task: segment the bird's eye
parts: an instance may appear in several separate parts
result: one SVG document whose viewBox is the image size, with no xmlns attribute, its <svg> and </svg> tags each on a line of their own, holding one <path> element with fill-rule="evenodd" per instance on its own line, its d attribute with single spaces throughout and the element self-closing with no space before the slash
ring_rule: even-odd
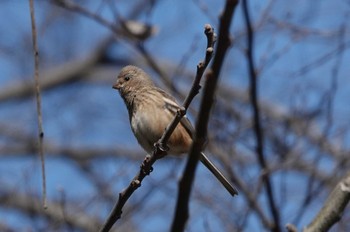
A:
<svg viewBox="0 0 350 232">
<path fill-rule="evenodd" d="M 129 78 L 131 77 L 128 76 L 124 77 L 125 82 L 126 81 L 129 81 L 131 79 Z"/>
</svg>

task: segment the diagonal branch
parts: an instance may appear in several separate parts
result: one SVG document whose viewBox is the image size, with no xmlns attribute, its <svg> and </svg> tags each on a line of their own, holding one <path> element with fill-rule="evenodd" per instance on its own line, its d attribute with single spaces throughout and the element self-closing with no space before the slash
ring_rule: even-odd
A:
<svg viewBox="0 0 350 232">
<path fill-rule="evenodd" d="M 188 160 L 182 177 L 179 183 L 179 188 L 178 193 L 176 210 L 171 229 L 172 232 L 184 231 L 187 220 L 189 215 L 188 211 L 189 199 L 191 191 L 191 187 L 194 180 L 195 171 L 197 166 L 200 155 L 207 138 L 207 128 L 210 112 L 214 99 L 214 95 L 225 55 L 231 43 L 229 36 L 229 30 L 233 13 L 238 1 L 231 0 L 227 0 L 226 3 L 224 12 L 220 19 L 219 35 L 217 52 L 216 52 L 211 69 L 206 76 L 206 80 L 204 88 L 204 92 L 200 107 L 199 116 L 196 126 L 196 134 L 190 151 Z"/>
<path fill-rule="evenodd" d="M 310 225 L 307 226 L 304 230 L 304 232 L 313 232 L 328 231 L 334 224 L 340 220 L 343 213 L 346 207 L 350 200 L 350 173 L 348 173 L 333 190 L 322 208 Z"/>
<path fill-rule="evenodd" d="M 115 22 L 111 22 L 97 14 L 92 12 L 85 8 L 69 0 L 51 0 L 53 4 L 55 4 L 70 11 L 78 13 L 88 18 L 89 18 L 111 30 L 117 36 L 115 37 L 123 36 L 129 39 L 132 39 L 140 42 L 145 40 L 156 33 L 158 29 L 150 25 L 139 22 L 131 20 L 126 20 L 121 17 L 117 14 L 117 19 L 120 24 L 120 26 Z M 135 14 L 139 13 L 136 10 L 134 13 Z M 133 15 L 131 12 L 131 16 Z"/>
<path fill-rule="evenodd" d="M 112 43 L 114 41 L 112 37 L 108 36 L 101 41 L 94 49 L 83 58 L 77 58 L 73 60 L 70 60 L 63 64 L 57 66 L 46 71 L 42 71 L 41 74 L 40 86 L 42 90 L 47 90 L 68 83 L 78 80 L 85 77 L 92 69 L 104 56 L 107 49 Z M 2 87 L 0 90 L 0 102 L 10 101 L 9 100 L 25 98 L 34 94 L 34 90 L 31 86 L 24 82 L 23 83 L 19 83 L 14 85 Z"/>
<path fill-rule="evenodd" d="M 139 171 L 130 183 L 128 187 L 119 194 L 119 198 L 117 202 L 114 206 L 108 218 L 102 227 L 100 231 L 105 232 L 109 231 L 117 220 L 120 219 L 124 205 L 134 192 L 140 187 L 143 179 L 153 171 L 152 165 L 159 159 L 163 157 L 167 154 L 166 144 L 171 135 L 183 116 L 184 116 L 189 105 L 195 96 L 197 95 L 200 88 L 200 80 L 205 70 L 211 59 L 213 52 L 213 48 L 215 41 L 215 35 L 213 30 L 211 26 L 207 24 L 204 32 L 208 39 L 208 46 L 206 50 L 205 61 L 199 63 L 197 67 L 197 73 L 191 89 L 184 103 L 184 106 L 180 109 L 178 111 L 172 122 L 168 125 L 160 140 L 156 143 L 152 155 L 147 155 L 141 165 Z"/>
<path fill-rule="evenodd" d="M 248 47 L 247 52 L 248 64 L 250 83 L 250 94 L 251 102 L 253 113 L 253 123 L 255 135 L 256 143 L 256 154 L 263 173 L 262 179 L 265 185 L 269 204 L 271 213 L 273 217 L 274 223 L 271 231 L 281 231 L 280 226 L 280 217 L 279 213 L 276 208 L 275 199 L 272 186 L 264 153 L 264 137 L 262 129 L 261 122 L 260 112 L 258 100 L 258 90 L 257 75 L 255 69 L 254 58 L 253 54 L 254 50 L 254 33 L 252 29 L 247 3 L 248 0 L 243 0 L 242 4 L 246 26 L 248 34 Z"/>
</svg>

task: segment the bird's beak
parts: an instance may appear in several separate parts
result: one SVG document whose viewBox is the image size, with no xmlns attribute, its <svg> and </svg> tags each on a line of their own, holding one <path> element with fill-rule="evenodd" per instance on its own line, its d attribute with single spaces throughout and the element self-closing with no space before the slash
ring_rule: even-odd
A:
<svg viewBox="0 0 350 232">
<path fill-rule="evenodd" d="M 111 87 L 114 89 L 119 90 L 121 86 L 120 86 L 119 82 L 117 82 Z"/>
</svg>

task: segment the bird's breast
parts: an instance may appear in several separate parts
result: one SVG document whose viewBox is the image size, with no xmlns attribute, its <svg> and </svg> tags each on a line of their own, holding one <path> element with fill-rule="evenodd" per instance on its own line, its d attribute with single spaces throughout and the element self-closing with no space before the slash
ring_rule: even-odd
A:
<svg viewBox="0 0 350 232">
<path fill-rule="evenodd" d="M 130 119 L 132 130 L 139 143 L 148 153 L 152 152 L 154 148 L 154 144 L 160 139 L 164 132 L 166 128 L 170 123 L 173 120 L 174 114 L 160 105 L 153 104 L 150 101 L 150 104 L 145 104 L 142 106 L 139 105 L 138 109 L 134 111 L 132 116 Z M 191 136 L 190 136 L 181 123 L 176 127 L 176 128 L 170 137 L 168 143 L 169 149 L 169 154 L 181 154 L 187 152 L 192 142 Z"/>
<path fill-rule="evenodd" d="M 155 115 L 147 115 L 147 113 L 141 110 L 138 110 L 138 111 L 134 113 L 133 117 L 131 117 L 131 124 L 132 130 L 139 143 L 143 148 L 145 150 L 149 153 L 153 150 L 154 143 L 161 137 L 161 134 L 156 130 L 157 124 L 155 121 Z"/>
</svg>

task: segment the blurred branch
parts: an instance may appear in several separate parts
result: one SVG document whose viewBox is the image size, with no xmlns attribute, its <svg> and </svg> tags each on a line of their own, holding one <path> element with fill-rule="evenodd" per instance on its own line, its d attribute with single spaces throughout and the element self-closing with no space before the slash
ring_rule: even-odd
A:
<svg viewBox="0 0 350 232">
<path fill-rule="evenodd" d="M 335 63 L 335 65 L 332 71 L 332 78 L 330 88 L 325 94 L 321 101 L 326 103 L 325 115 L 326 117 L 326 125 L 321 133 L 325 139 L 332 137 L 330 135 L 331 130 L 334 125 L 333 117 L 334 109 L 334 100 L 337 90 L 338 75 L 339 69 L 342 63 L 342 56 L 345 49 L 340 51 Z M 315 183 L 318 179 L 312 174 L 308 177 L 308 181 L 304 196 L 304 199 L 296 215 L 296 220 L 295 218 L 294 223 L 298 223 L 302 219 L 305 212 L 305 207 L 312 203 L 314 199 L 317 199 L 318 195 L 325 186 L 321 184 L 316 185 Z M 338 39 L 338 44 L 340 45 L 344 43 L 346 27 L 345 25 L 342 25 L 341 32 Z M 316 155 L 312 161 L 313 165 L 317 167 L 323 157 L 323 153 L 318 153 L 320 154 Z"/>
<path fill-rule="evenodd" d="M 348 203 L 350 200 L 350 173 L 348 173 L 340 182 L 331 193 L 325 203 L 323 207 L 311 223 L 302 231 L 307 232 L 325 232 L 329 230 L 332 226 L 340 220 Z"/>
<path fill-rule="evenodd" d="M 76 204 L 72 204 L 70 208 L 63 214 L 62 208 L 62 204 L 58 202 L 48 202 L 49 207 L 44 211 L 40 205 L 40 201 L 36 197 L 32 196 L 25 195 L 21 195 L 15 192 L 11 192 L 7 193 L 3 192 L 0 192 L 0 203 L 4 206 L 11 208 L 20 209 L 24 212 L 28 212 L 28 215 L 32 214 L 37 215 L 43 215 L 52 221 L 64 223 L 80 230 L 87 231 L 95 232 L 100 224 L 100 221 L 94 218 L 87 216 L 84 210 L 79 210 Z"/>
<path fill-rule="evenodd" d="M 280 224 L 280 216 L 276 206 L 274 194 L 272 185 L 268 171 L 268 167 L 266 161 L 264 153 L 264 140 L 262 128 L 261 123 L 260 112 L 258 100 L 258 87 L 257 78 L 254 61 L 254 33 L 251 26 L 250 17 L 247 4 L 248 0 L 243 0 L 242 4 L 246 26 L 248 34 L 248 46 L 247 55 L 249 72 L 250 84 L 250 94 L 253 113 L 253 119 L 254 131 L 256 139 L 256 152 L 259 163 L 262 169 L 263 174 L 262 179 L 265 184 L 268 199 L 271 213 L 273 217 L 274 221 L 274 225 L 271 229 L 276 232 L 281 231 Z"/>
<path fill-rule="evenodd" d="M 241 175 L 237 175 L 234 171 L 229 157 L 230 154 L 221 147 L 214 144 L 209 144 L 209 150 L 223 161 L 224 167 L 229 171 L 227 171 L 230 175 L 230 179 L 236 184 L 242 193 L 243 194 L 239 194 L 245 198 L 250 209 L 251 210 L 255 211 L 262 223 L 266 228 L 271 228 L 271 222 L 264 211 L 261 207 L 257 201 L 257 191 L 253 191 L 252 183 L 246 184 Z M 250 165 L 248 163 L 244 163 L 242 166 L 246 167 Z M 248 157 L 248 155 L 244 153 L 240 154 L 244 157 Z M 237 163 L 239 157 L 235 157 L 235 163 Z"/>
<path fill-rule="evenodd" d="M 89 161 L 95 159 L 114 158 L 124 158 L 135 161 L 140 159 L 139 158 L 143 153 L 139 152 L 134 149 L 128 149 L 124 147 L 117 147 L 113 146 L 113 148 L 103 147 L 105 148 L 87 147 L 72 147 L 51 145 L 46 143 L 44 147 L 47 157 L 51 158 L 56 157 L 69 158 L 77 162 L 84 162 Z M 17 145 L 9 145 L 1 148 L 0 156 L 1 158 L 10 157 L 27 157 L 35 150 L 34 144 L 34 140 L 29 140 L 23 144 Z M 128 154 L 127 156 L 124 154 Z"/>
<path fill-rule="evenodd" d="M 119 33 L 119 29 L 114 25 L 116 24 L 111 23 L 98 15 L 91 12 L 77 4 L 69 0 L 52 0 L 53 3 L 61 7 L 74 12 L 80 13 L 80 14 L 92 19 L 104 26 L 105 26 L 115 33 Z"/>
<path fill-rule="evenodd" d="M 315 70 L 315 68 L 323 65 L 328 62 L 332 60 L 331 58 L 344 52 L 344 50 L 347 50 L 350 46 L 350 42 L 348 39 L 347 41 L 343 41 L 340 43 L 338 43 L 336 47 L 332 50 L 322 55 L 311 62 L 302 66 L 300 69 L 294 72 L 289 75 L 291 77 L 299 76 L 308 74 L 311 71 Z"/>
<path fill-rule="evenodd" d="M 121 35 L 126 37 L 130 39 L 134 39 L 139 42 L 144 41 L 157 32 L 157 28 L 147 24 L 142 23 L 138 21 L 130 20 L 126 20 L 117 15 L 117 18 L 120 23 L 120 26 L 113 22 L 110 22 L 105 19 L 97 14 L 93 13 L 81 6 L 69 0 L 52 0 L 54 4 L 56 4 L 64 8 L 73 12 L 76 12 L 93 20 L 110 29 L 114 34 L 119 36 Z"/>
<path fill-rule="evenodd" d="M 227 51 L 231 43 L 229 30 L 233 16 L 233 13 L 238 1 L 231 0 L 227 0 L 225 6 L 224 11 L 220 18 L 220 22 L 218 40 L 218 44 L 211 68 L 207 73 L 199 113 L 199 117 L 196 124 L 196 134 L 190 151 L 188 160 L 179 185 L 176 210 L 171 229 L 172 232 L 184 231 L 188 216 L 188 207 L 192 184 L 194 180 L 194 176 L 199 157 L 204 145 L 207 140 L 207 127 L 209 120 L 210 111 L 213 104 L 215 92 L 223 62 Z"/>
<path fill-rule="evenodd" d="M 114 40 L 110 37 L 103 40 L 90 54 L 88 54 L 81 59 L 77 59 L 73 61 L 69 61 L 64 64 L 51 69 L 41 74 L 41 89 L 46 90 L 66 83 L 75 81 L 81 78 L 97 63 L 102 59 L 105 54 L 106 50 Z M 16 98 L 22 98 L 30 96 L 34 93 L 33 87 L 25 83 L 18 83 L 15 85 L 4 87 L 0 91 L 0 102 L 8 100 L 12 100 Z"/>
<path fill-rule="evenodd" d="M 291 23 L 286 20 L 287 21 L 282 21 L 270 15 L 267 20 L 272 24 L 276 25 L 278 29 L 283 30 L 287 30 L 291 31 L 294 35 L 295 36 L 316 36 L 331 37 L 335 37 L 341 34 L 342 32 L 343 31 L 337 29 L 332 31 L 322 30 L 323 29 L 308 28 L 303 25 L 298 25 Z"/>
<path fill-rule="evenodd" d="M 298 136 L 304 137 L 311 143 L 319 149 L 324 152 L 332 156 L 337 159 L 343 159 L 347 157 L 348 151 L 341 148 L 339 145 L 335 144 L 327 138 L 325 137 L 317 123 L 313 120 L 309 122 L 305 122 L 305 118 L 294 115 L 291 112 L 279 105 L 271 102 L 259 100 L 260 109 L 264 115 L 268 118 L 273 121 L 277 124 L 283 124 L 287 125 L 290 130 Z M 249 101 L 249 95 L 245 92 L 238 88 L 234 88 L 230 86 L 220 86 L 220 91 L 218 91 L 218 95 L 225 101 L 232 104 L 232 101 L 241 102 L 241 104 L 247 104 Z M 246 117 L 244 114 L 241 118 L 246 121 Z M 231 107 L 228 103 L 228 107 Z M 267 130 L 267 134 L 270 132 Z"/>
</svg>

